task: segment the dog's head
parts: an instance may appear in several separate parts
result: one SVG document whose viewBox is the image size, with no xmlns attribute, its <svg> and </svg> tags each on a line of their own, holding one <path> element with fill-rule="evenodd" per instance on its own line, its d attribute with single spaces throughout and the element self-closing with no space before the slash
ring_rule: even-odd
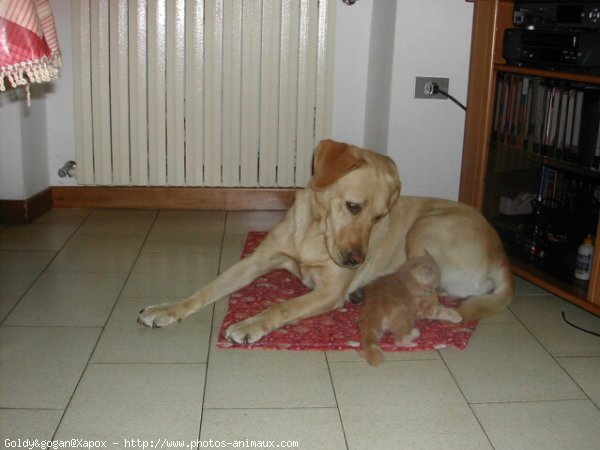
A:
<svg viewBox="0 0 600 450">
<path fill-rule="evenodd" d="M 338 265 L 349 268 L 356 268 L 364 262 L 367 256 L 372 228 L 388 215 L 400 192 L 400 183 L 396 167 L 393 161 L 386 156 L 350 145 L 329 140 L 323 140 L 318 146 L 314 159 L 314 174 L 310 186 L 315 193 L 316 207 L 325 225 L 325 243 L 331 259 Z"/>
</svg>

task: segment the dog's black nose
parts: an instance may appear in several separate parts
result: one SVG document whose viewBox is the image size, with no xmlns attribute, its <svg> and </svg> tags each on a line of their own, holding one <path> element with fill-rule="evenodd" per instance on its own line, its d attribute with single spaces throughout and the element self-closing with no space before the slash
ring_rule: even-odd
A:
<svg viewBox="0 0 600 450">
<path fill-rule="evenodd" d="M 365 258 L 364 254 L 359 250 L 353 250 L 355 251 L 350 251 L 345 255 L 344 262 L 344 266 L 354 268 L 358 266 L 364 262 Z"/>
</svg>

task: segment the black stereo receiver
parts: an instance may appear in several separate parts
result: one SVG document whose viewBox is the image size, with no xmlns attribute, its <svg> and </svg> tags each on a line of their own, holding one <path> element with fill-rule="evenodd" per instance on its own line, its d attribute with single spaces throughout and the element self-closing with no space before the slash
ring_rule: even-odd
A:
<svg viewBox="0 0 600 450">
<path fill-rule="evenodd" d="M 542 30 L 537 30 L 515 28 L 506 30 L 504 35 L 503 56 L 509 64 L 514 65 L 556 70 L 600 74 L 600 33 L 596 31 Z"/>
<path fill-rule="evenodd" d="M 579 0 L 558 2 L 538 0 L 521 1 L 515 0 L 513 22 L 515 26 L 522 26 L 534 28 L 549 28 L 588 29 L 600 29 L 600 2 L 594 1 Z"/>
</svg>

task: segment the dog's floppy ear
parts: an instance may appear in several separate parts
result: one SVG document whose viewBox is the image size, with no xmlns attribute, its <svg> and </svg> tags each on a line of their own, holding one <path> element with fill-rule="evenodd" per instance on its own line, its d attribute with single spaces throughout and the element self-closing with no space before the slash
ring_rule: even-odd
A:
<svg viewBox="0 0 600 450">
<path fill-rule="evenodd" d="M 312 187 L 315 191 L 319 191 L 332 184 L 346 174 L 360 167 L 366 163 L 365 159 L 361 156 L 356 148 L 344 143 L 337 142 L 332 140 L 324 140 L 320 142 L 314 157 L 314 173 L 312 181 Z"/>
<path fill-rule="evenodd" d="M 393 191 L 390 197 L 388 206 L 390 210 L 399 198 L 401 189 L 401 183 L 399 179 L 395 177 L 393 181 L 394 187 Z"/>
</svg>

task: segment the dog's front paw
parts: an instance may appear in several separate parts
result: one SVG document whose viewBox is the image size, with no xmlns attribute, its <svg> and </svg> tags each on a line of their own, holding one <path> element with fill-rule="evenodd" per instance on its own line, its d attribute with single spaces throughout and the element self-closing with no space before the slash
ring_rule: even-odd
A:
<svg viewBox="0 0 600 450">
<path fill-rule="evenodd" d="M 243 321 L 230 326 L 226 331 L 225 336 L 229 340 L 239 344 L 250 343 L 254 343 L 261 339 L 266 333 L 261 326 L 260 321 L 254 317 L 252 317 Z"/>
<path fill-rule="evenodd" d="M 181 321 L 184 317 L 178 307 L 174 304 L 169 304 L 167 303 L 158 305 L 150 306 L 140 311 L 137 321 L 145 326 L 155 328 L 160 328 L 175 322 Z"/>
</svg>

